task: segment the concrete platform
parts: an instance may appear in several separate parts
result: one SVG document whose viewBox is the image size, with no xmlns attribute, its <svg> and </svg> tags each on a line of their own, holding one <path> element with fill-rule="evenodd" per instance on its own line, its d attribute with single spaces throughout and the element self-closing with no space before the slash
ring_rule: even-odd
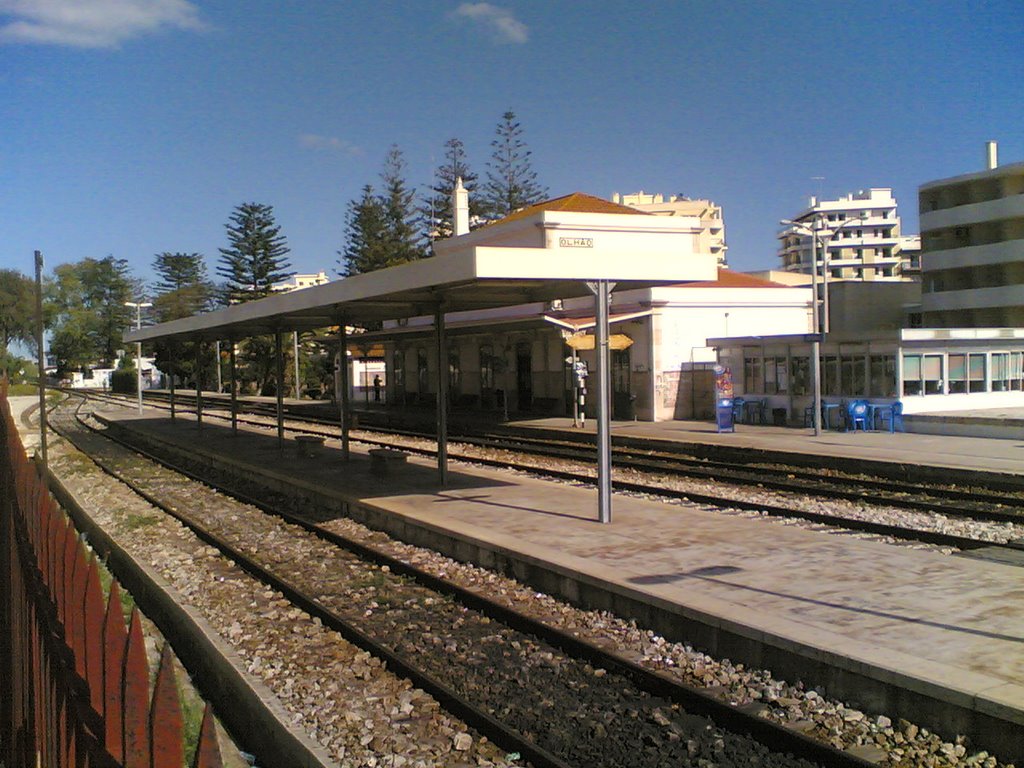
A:
<svg viewBox="0 0 1024 768">
<path fill-rule="evenodd" d="M 438 489 L 434 463 L 416 457 L 384 479 L 371 475 L 367 456 L 357 450 L 345 464 L 330 440 L 322 458 L 302 460 L 290 439 L 280 451 L 272 433 L 242 429 L 237 439 L 223 426 L 207 422 L 198 441 L 195 422 L 183 416 L 173 425 L 163 412 L 130 413 L 111 409 L 112 426 L 249 474 L 415 543 L 434 547 L 455 557 L 510 572 L 534 587 L 589 606 L 612 609 L 672 638 L 686 640 L 717 655 L 772 669 L 776 675 L 818 686 L 866 711 L 914 720 L 950 738 L 962 733 L 1006 761 L 1024 762 L 1024 572 L 1020 567 L 919 551 L 639 499 L 615 497 L 611 525 L 598 525 L 596 491 L 453 464 L 449 488 Z M 793 440 L 820 451 L 927 454 L 934 459 L 1021 471 L 1024 448 L 1011 443 L 1012 457 L 981 453 L 919 435 L 828 433 L 812 443 L 809 435 L 781 429 Z M 774 428 L 743 428 L 735 435 L 704 434 L 707 440 L 757 443 L 780 439 Z M 678 423 L 660 428 L 661 435 L 687 434 Z M 659 426 L 636 424 L 629 429 L 644 433 Z"/>
</svg>

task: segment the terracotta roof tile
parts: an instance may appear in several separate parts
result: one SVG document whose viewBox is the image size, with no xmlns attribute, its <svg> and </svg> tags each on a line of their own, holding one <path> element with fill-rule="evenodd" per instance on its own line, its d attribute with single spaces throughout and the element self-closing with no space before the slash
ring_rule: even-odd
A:
<svg viewBox="0 0 1024 768">
<path fill-rule="evenodd" d="M 676 283 L 672 287 L 699 288 L 784 288 L 793 287 L 786 285 L 719 267 L 718 272 L 718 279 L 714 281 L 703 281 Z"/>
<path fill-rule="evenodd" d="M 652 214 L 622 205 L 591 195 L 579 192 L 549 200 L 518 210 L 499 220 L 489 224 L 492 225 L 526 218 L 542 211 L 556 211 L 607 214 L 648 215 Z"/>
</svg>

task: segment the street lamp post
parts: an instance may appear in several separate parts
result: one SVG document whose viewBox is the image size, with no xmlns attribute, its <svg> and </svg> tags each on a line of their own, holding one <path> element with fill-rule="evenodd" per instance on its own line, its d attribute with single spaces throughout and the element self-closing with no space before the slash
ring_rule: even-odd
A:
<svg viewBox="0 0 1024 768">
<path fill-rule="evenodd" d="M 136 344 L 137 394 L 138 412 L 140 416 L 143 412 L 142 397 L 141 350 L 141 340 Z M 141 329 L 141 310 L 152 306 L 152 303 L 146 302 L 124 302 L 124 306 L 135 308 L 136 312 L 136 330 Z"/>
<path fill-rule="evenodd" d="M 813 311 L 811 352 L 812 358 L 811 365 L 813 397 L 813 423 L 815 436 L 821 436 L 821 399 L 820 340 L 829 330 L 828 305 L 828 246 L 850 222 L 864 221 L 863 215 L 846 220 L 833 229 L 827 239 L 821 238 L 823 215 L 815 214 L 812 218 L 810 224 L 784 219 L 779 222 L 807 235 L 811 238 L 811 263 L 812 307 Z M 821 247 L 823 268 L 824 318 L 819 310 L 818 276 L 818 251 Z"/>
<path fill-rule="evenodd" d="M 822 267 L 822 331 L 826 334 L 830 332 L 829 287 L 829 247 L 833 241 L 837 239 L 842 231 L 849 225 L 857 223 L 863 223 L 867 217 L 862 213 L 856 216 L 841 222 L 833 229 L 823 244 L 819 241 L 821 251 Z M 828 227 L 822 228 L 818 227 L 818 231 L 828 230 Z"/>
</svg>

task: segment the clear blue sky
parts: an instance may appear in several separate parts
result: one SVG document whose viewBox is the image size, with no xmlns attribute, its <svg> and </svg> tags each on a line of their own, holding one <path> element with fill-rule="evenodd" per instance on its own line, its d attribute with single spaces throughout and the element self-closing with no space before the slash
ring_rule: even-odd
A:
<svg viewBox="0 0 1024 768">
<path fill-rule="evenodd" d="M 832 196 L 872 186 L 894 187 L 908 233 L 917 233 L 916 190 L 922 182 L 982 169 L 984 140 L 1000 141 L 1000 163 L 1024 161 L 1024 4 L 1017 0 L 985 2 L 648 2 L 497 0 L 492 3 L 335 0 L 0 0 L 0 265 L 31 273 L 33 249 L 43 250 L 48 266 L 85 257 L 122 256 L 147 281 L 155 252 L 201 251 L 213 272 L 228 215 L 239 202 L 256 201 L 273 205 L 298 271 L 334 270 L 343 238 L 345 207 L 365 183 L 376 183 L 388 145 L 397 144 L 407 156 L 409 182 L 422 189 L 441 159 L 446 138 L 462 138 L 472 166 L 483 178 L 495 124 L 509 107 L 520 117 L 539 178 L 555 197 L 576 190 L 602 196 L 643 190 L 710 198 L 724 206 L 731 265 L 737 269 L 774 268 L 777 221 L 798 211 L 811 193 Z"/>
</svg>

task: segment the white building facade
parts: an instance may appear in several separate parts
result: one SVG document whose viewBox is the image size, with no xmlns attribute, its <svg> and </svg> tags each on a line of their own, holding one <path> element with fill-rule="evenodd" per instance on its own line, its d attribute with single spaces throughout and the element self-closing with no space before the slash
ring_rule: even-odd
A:
<svg viewBox="0 0 1024 768">
<path fill-rule="evenodd" d="M 825 244 L 825 253 L 818 252 L 819 269 L 827 270 L 828 279 L 861 280 L 898 280 L 917 272 L 917 240 L 902 235 L 896 200 L 890 188 L 873 188 L 843 196 L 836 200 L 821 200 L 812 196 L 807 207 L 790 220 L 795 223 L 788 225 L 778 234 L 780 270 L 810 274 L 812 245 L 809 229 L 819 231 L 818 241 Z"/>
<path fill-rule="evenodd" d="M 927 183 L 919 188 L 919 203 L 923 245 L 922 294 L 923 321 L 925 325 L 983 327 L 1024 326 L 1024 162 L 998 166 L 995 143 L 990 141 L 986 154 L 986 170 Z"/>
<path fill-rule="evenodd" d="M 982 411 L 986 409 L 1024 406 L 1024 329 L 938 328 L 906 329 L 830 334 L 821 345 L 821 377 L 823 402 L 838 406 L 860 398 L 882 405 L 900 401 L 906 414 L 922 414 L 961 410 Z M 737 396 L 765 399 L 768 409 L 785 408 L 790 421 L 799 420 L 812 401 L 811 345 L 801 336 L 760 336 L 711 340 L 719 349 L 719 361 L 732 369 Z"/>
<path fill-rule="evenodd" d="M 708 335 L 807 332 L 810 322 L 810 290 L 774 284 L 714 266 L 716 258 L 699 250 L 700 222 L 697 216 L 656 217 L 594 197 L 576 194 L 512 214 L 502 221 L 436 244 L 438 252 L 470 247 L 505 258 L 542 258 L 554 265 L 566 255 L 583 251 L 615 253 L 617 258 L 654 254 L 669 261 L 682 260 L 703 273 L 690 282 L 656 287 L 617 289 L 611 293 L 611 366 L 613 417 L 619 419 L 709 418 L 713 414 L 712 381 L 715 351 L 706 344 Z M 593 349 L 594 299 L 587 297 L 543 303 L 526 301 L 501 308 L 447 314 L 445 324 L 448 341 L 448 385 L 453 413 L 492 410 L 545 415 L 570 415 L 577 396 L 574 356 L 594 370 L 596 361 Z M 430 407 L 433 403 L 434 359 L 431 317 L 425 316 L 387 324 L 382 331 L 365 334 L 367 342 L 382 341 L 386 349 L 388 405 Z M 583 411 L 593 415 L 593 381 Z"/>
<path fill-rule="evenodd" d="M 675 195 L 649 194 L 642 191 L 632 194 L 613 194 L 612 201 L 618 204 L 630 207 L 643 212 L 661 216 L 682 216 L 696 218 L 699 223 L 699 230 L 697 234 L 697 248 L 699 253 L 705 253 L 714 256 L 719 266 L 725 266 L 727 261 L 727 250 L 725 228 L 722 208 L 711 201 L 704 199 L 693 199 Z"/>
</svg>

